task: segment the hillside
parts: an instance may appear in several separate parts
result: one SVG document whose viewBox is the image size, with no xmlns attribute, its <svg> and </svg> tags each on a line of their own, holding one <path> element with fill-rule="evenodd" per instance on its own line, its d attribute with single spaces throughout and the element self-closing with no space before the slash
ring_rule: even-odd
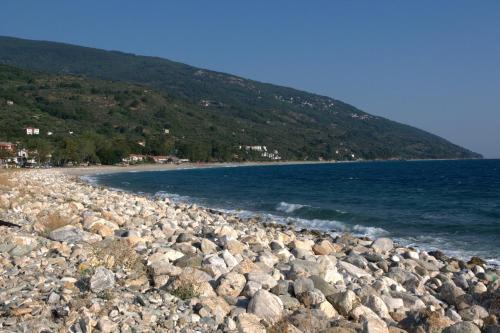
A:
<svg viewBox="0 0 500 333">
<path fill-rule="evenodd" d="M 76 135 L 95 136 L 122 142 L 122 151 L 141 152 L 146 148 L 137 145 L 137 141 L 146 140 L 149 150 L 156 153 L 175 152 L 179 155 L 197 160 L 259 159 L 259 154 L 248 154 L 238 149 L 240 145 L 265 145 L 271 150 L 277 150 L 284 159 L 344 159 L 361 158 L 365 159 L 414 158 L 475 158 L 480 156 L 430 133 L 363 112 L 350 105 L 334 99 L 288 88 L 254 81 L 226 74 L 205 70 L 159 58 L 147 57 L 51 42 L 41 42 L 0 36 L 0 63 L 10 65 L 1 67 L 0 98 L 0 140 L 23 139 L 22 126 L 38 126 L 43 130 L 59 129 L 62 136 L 70 130 Z M 4 103 L 8 99 L 15 100 L 15 112 Z M 162 135 L 163 128 L 171 129 L 168 136 Z M 21 70 L 9 66 L 27 69 Z"/>
</svg>

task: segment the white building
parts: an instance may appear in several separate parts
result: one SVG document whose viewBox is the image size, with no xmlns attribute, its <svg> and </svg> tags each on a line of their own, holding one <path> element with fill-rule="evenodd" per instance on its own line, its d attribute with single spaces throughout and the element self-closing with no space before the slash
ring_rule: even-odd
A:
<svg viewBox="0 0 500 333">
<path fill-rule="evenodd" d="M 24 129 L 26 130 L 26 134 L 29 135 L 39 135 L 40 131 L 39 128 L 28 127 L 28 128 Z"/>
</svg>

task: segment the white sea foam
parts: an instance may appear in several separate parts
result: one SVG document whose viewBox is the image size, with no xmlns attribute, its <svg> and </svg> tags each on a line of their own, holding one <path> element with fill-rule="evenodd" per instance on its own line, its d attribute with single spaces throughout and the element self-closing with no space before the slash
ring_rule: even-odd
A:
<svg viewBox="0 0 500 333">
<path fill-rule="evenodd" d="M 289 214 L 304 207 L 307 207 L 307 205 L 297 204 L 284 202 L 280 202 L 276 207 L 275 209 L 278 211 L 284 212 Z"/>
<path fill-rule="evenodd" d="M 189 203 L 193 201 L 191 197 L 187 196 L 183 196 L 178 194 L 170 193 L 163 191 L 159 191 L 155 193 L 153 197 L 156 198 L 160 198 L 162 199 L 167 198 L 173 202 L 180 203 Z"/>
</svg>

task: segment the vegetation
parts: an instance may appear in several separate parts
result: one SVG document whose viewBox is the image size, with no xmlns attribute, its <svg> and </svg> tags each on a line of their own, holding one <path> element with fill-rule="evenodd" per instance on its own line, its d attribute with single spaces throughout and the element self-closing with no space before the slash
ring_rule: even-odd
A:
<svg viewBox="0 0 500 333">
<path fill-rule="evenodd" d="M 226 74 L 204 70 L 163 59 L 101 50 L 50 42 L 40 42 L 4 37 L 0 37 L 0 63 L 12 66 L 0 66 L 0 140 L 20 141 L 22 145 L 39 151 L 38 160 L 43 161 L 50 150 L 56 163 L 81 162 L 113 164 L 129 153 L 164 155 L 172 154 L 195 161 L 265 160 L 260 153 L 242 150 L 238 146 L 265 145 L 271 150 L 278 150 L 284 160 L 314 160 L 319 158 L 342 160 L 358 159 L 425 158 L 472 158 L 480 156 L 434 135 L 415 128 L 370 115 L 338 100 L 288 88 L 252 81 Z M 22 130 L 28 126 L 41 128 L 40 136 L 27 137 Z M 14 105 L 7 105 L 8 100 L 14 101 Z M 171 133 L 165 134 L 164 129 L 169 129 Z"/>
</svg>

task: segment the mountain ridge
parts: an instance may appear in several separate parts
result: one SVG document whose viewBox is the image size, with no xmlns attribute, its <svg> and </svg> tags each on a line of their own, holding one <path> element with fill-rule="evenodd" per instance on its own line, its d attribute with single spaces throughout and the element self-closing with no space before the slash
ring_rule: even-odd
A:
<svg viewBox="0 0 500 333">
<path fill-rule="evenodd" d="M 340 159 L 361 158 L 365 159 L 416 158 L 481 158 L 480 154 L 474 153 L 426 131 L 366 113 L 353 106 L 336 99 L 287 87 L 251 80 L 239 76 L 199 68 L 163 58 L 137 55 L 114 50 L 109 51 L 63 43 L 27 40 L 0 36 L 0 63 L 25 69 L 61 75 L 83 75 L 90 79 L 94 78 L 109 81 L 126 82 L 150 87 L 191 104 L 190 109 L 198 108 L 202 119 L 217 118 L 217 127 L 223 127 L 226 121 L 237 130 L 250 132 L 250 135 L 238 135 L 234 140 L 226 138 L 232 146 L 266 144 L 284 152 L 284 159 Z M 338 154 L 339 149 L 347 151 Z M 286 141 L 291 141 L 288 148 Z"/>
</svg>

